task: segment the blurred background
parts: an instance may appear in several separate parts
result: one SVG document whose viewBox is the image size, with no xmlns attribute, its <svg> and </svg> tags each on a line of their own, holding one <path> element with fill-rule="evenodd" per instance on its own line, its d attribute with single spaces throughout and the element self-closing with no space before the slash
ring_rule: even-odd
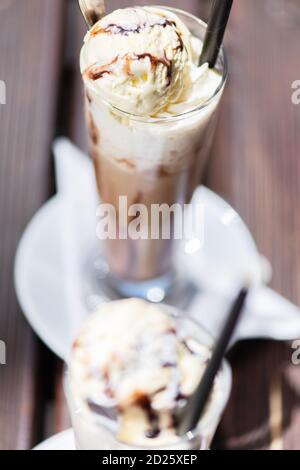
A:
<svg viewBox="0 0 300 470">
<path fill-rule="evenodd" d="M 23 231 L 33 215 L 55 191 L 51 150 L 52 139 L 58 135 L 67 135 L 82 148 L 86 148 L 81 81 L 77 59 L 86 28 L 76 0 L 0 0 L 0 79 L 6 86 L 6 103 L 0 105 L 0 338 L 7 345 L 7 365 L 0 365 L 0 449 L 28 449 L 46 437 L 70 426 L 62 388 L 62 363 L 40 343 L 24 319 L 17 302 L 13 284 L 13 265 L 16 248 Z M 300 78 L 299 48 L 300 18 L 300 0 L 240 0 L 235 2 L 225 42 L 230 66 L 229 82 L 223 100 L 219 125 L 211 162 L 207 172 L 205 184 L 221 195 L 239 212 L 251 229 L 260 251 L 271 261 L 274 271 L 272 287 L 300 306 L 300 214 L 299 210 L 300 192 L 300 105 L 291 104 L 292 83 Z M 232 397 L 213 446 L 220 449 L 300 449 L 300 368 L 291 363 L 291 344 L 262 341 L 249 341 L 236 346 L 230 357 L 234 372 L 234 383 Z M 183 8 L 207 20 L 211 0 L 165 0 L 165 4 Z M 136 2 L 121 0 L 107 0 L 108 10 L 131 5 Z M 151 2 L 135 0 L 140 4 L 151 4 Z"/>
</svg>

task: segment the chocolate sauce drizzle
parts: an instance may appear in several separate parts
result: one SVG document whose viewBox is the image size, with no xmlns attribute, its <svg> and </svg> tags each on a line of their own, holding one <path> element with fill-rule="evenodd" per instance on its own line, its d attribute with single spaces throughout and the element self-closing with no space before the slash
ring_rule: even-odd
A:
<svg viewBox="0 0 300 470">
<path fill-rule="evenodd" d="M 174 362 L 164 362 L 161 367 L 164 368 L 176 368 L 177 366 L 178 365 Z"/>
<path fill-rule="evenodd" d="M 107 68 L 117 62 L 118 58 L 118 56 L 117 56 L 109 63 L 101 66 L 93 65 L 89 67 L 85 70 L 84 75 L 90 80 L 95 81 L 103 77 L 104 75 L 113 73 L 112 72 L 112 71 Z"/>
<path fill-rule="evenodd" d="M 176 48 L 175 50 L 177 50 L 181 52 L 182 52 L 184 48 L 184 44 L 181 36 L 179 32 L 177 31 L 176 30 L 177 37 L 178 35 L 179 44 Z"/>
<path fill-rule="evenodd" d="M 145 434 L 147 438 L 152 439 L 154 439 L 159 436 L 159 435 L 161 431 L 159 424 L 159 420 L 156 412 L 152 409 L 151 402 L 150 398 L 146 395 L 142 395 L 137 398 L 135 404 L 138 406 L 142 408 L 147 415 L 151 428 L 147 430 Z"/>
<path fill-rule="evenodd" d="M 87 72 L 87 75 L 89 79 L 95 81 L 101 78 L 106 74 L 111 74 L 112 72 L 108 70 L 99 71 L 95 71 L 91 70 Z"/>
<path fill-rule="evenodd" d="M 167 69 L 167 77 L 168 81 L 167 85 L 168 87 L 171 83 L 173 69 L 173 65 L 171 61 L 166 58 L 168 57 L 163 58 L 159 58 L 149 53 L 142 53 L 144 54 L 140 54 L 136 55 L 137 60 L 142 60 L 148 57 L 153 67 L 157 67 L 159 63 L 160 64 L 164 65 Z"/>
<path fill-rule="evenodd" d="M 182 340 L 182 343 L 184 346 L 188 351 L 191 355 L 195 355 L 195 351 L 192 350 L 188 343 L 188 340 Z"/>
<path fill-rule="evenodd" d="M 153 28 L 157 26 L 162 26 L 160 27 L 166 28 L 167 26 L 176 27 L 176 23 L 165 19 L 160 22 L 148 23 L 147 22 L 131 26 L 122 26 L 115 23 L 112 23 L 103 28 L 98 25 L 91 30 L 91 35 L 94 36 L 105 33 L 118 34 L 127 36 L 131 33 L 139 34 L 143 30 L 147 28 Z"/>
<path fill-rule="evenodd" d="M 173 66 L 172 62 L 165 56 L 165 58 L 160 58 L 153 55 L 149 53 L 145 53 L 141 54 L 133 55 L 132 60 L 142 60 L 146 58 L 150 60 L 152 67 L 157 67 L 160 63 L 167 68 L 167 86 L 170 86 L 172 77 L 173 70 Z M 85 72 L 86 77 L 90 80 L 95 81 L 103 77 L 104 75 L 113 73 L 107 68 L 113 64 L 118 61 L 118 55 L 111 63 L 101 66 L 96 66 L 94 65 L 88 68 Z"/>
<path fill-rule="evenodd" d="M 172 27 L 178 37 L 179 44 L 175 50 L 183 51 L 184 47 L 183 41 L 181 35 L 177 30 L 177 26 L 175 21 L 171 21 L 167 19 L 165 19 L 160 22 L 156 23 L 144 23 L 139 25 L 129 26 L 123 26 L 116 24 L 112 23 L 107 26 L 103 28 L 98 25 L 91 30 L 91 36 L 94 37 L 100 34 L 108 33 L 113 34 L 118 34 L 122 35 L 127 36 L 132 33 L 134 34 L 138 34 L 142 31 L 147 28 L 153 28 L 157 26 L 161 26 L 162 28 L 166 28 L 168 26 Z"/>
</svg>

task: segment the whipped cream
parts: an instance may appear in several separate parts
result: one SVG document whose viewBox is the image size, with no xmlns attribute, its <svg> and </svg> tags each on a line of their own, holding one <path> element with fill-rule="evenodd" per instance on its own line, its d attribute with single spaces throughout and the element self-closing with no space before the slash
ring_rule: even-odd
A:
<svg viewBox="0 0 300 470">
<path fill-rule="evenodd" d="M 70 389 L 78 407 L 83 413 L 109 419 L 119 441 L 132 445 L 151 446 L 169 444 L 178 440 L 175 427 L 174 412 L 180 401 L 185 400 L 193 393 L 203 373 L 210 355 L 209 349 L 190 337 L 185 337 L 183 332 L 177 330 L 176 322 L 163 308 L 138 299 L 130 299 L 102 305 L 98 312 L 88 318 L 73 346 L 69 363 Z"/>
<path fill-rule="evenodd" d="M 86 35 L 81 55 L 81 69 L 87 88 L 117 108 L 135 115 L 156 117 L 168 114 L 180 114 L 199 106 L 211 98 L 222 82 L 222 76 L 214 70 L 209 69 L 207 63 L 198 68 L 198 62 L 202 47 L 201 41 L 194 37 L 177 15 L 170 11 L 155 7 L 137 7 L 117 10 L 101 19 Z"/>
</svg>

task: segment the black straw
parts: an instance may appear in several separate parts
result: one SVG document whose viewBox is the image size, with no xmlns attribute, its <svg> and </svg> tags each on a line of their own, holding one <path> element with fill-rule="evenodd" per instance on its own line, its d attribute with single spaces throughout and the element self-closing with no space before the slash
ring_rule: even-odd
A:
<svg viewBox="0 0 300 470">
<path fill-rule="evenodd" d="M 181 436 L 195 429 L 203 413 L 209 398 L 214 382 L 216 376 L 220 369 L 221 365 L 229 344 L 239 320 L 243 310 L 248 293 L 248 289 L 244 288 L 240 292 L 232 307 L 215 347 L 210 361 L 196 390 L 184 408 L 180 410 L 179 424 L 177 429 L 178 435 Z"/>
<path fill-rule="evenodd" d="M 200 59 L 200 66 L 204 64 L 204 63 L 208 63 L 210 68 L 214 67 L 216 63 L 222 43 L 232 6 L 234 0 L 214 0 L 206 33 L 203 46 L 202 53 Z"/>
</svg>

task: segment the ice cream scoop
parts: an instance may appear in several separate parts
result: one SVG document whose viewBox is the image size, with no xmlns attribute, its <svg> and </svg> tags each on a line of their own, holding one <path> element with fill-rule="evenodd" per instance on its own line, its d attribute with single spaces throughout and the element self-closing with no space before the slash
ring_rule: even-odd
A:
<svg viewBox="0 0 300 470">
<path fill-rule="evenodd" d="M 96 314 L 92 315 L 87 321 L 73 346 L 69 364 L 70 387 L 79 409 L 107 418 L 114 422 L 119 440 L 129 444 L 145 445 L 148 440 L 153 445 L 156 439 L 161 444 L 173 442 L 178 439 L 176 432 L 175 411 L 181 401 L 187 399 L 194 391 L 204 371 L 210 355 L 209 349 L 179 329 L 174 318 L 163 308 L 138 299 L 130 299 L 103 305 Z"/>
<path fill-rule="evenodd" d="M 140 115 L 153 115 L 171 103 L 177 102 L 184 88 L 185 75 L 189 60 L 192 60 L 191 43 L 191 34 L 179 18 L 171 12 L 152 7 L 137 7 L 118 10 L 103 18 L 87 33 L 81 57 L 81 68 L 86 85 L 102 95 L 107 101 L 121 109 L 130 113 Z"/>
</svg>

